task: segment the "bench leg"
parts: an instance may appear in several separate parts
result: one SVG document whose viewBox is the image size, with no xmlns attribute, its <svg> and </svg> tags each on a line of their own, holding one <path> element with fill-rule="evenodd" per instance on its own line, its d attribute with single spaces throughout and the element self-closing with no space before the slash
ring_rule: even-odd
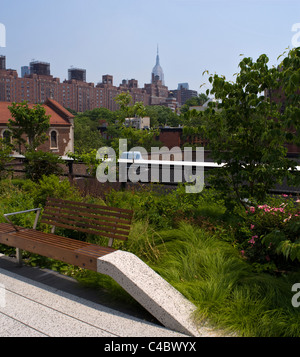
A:
<svg viewBox="0 0 300 357">
<path fill-rule="evenodd" d="M 22 265 L 22 250 L 20 248 L 16 248 L 16 255 L 17 261 L 20 266 Z"/>
<path fill-rule="evenodd" d="M 116 251 L 97 259 L 97 271 L 102 274 L 109 275 L 118 283 L 134 298 L 166 327 L 185 334 L 198 337 L 202 335 L 210 336 L 211 332 L 202 327 L 201 332 L 199 332 L 197 326 L 195 325 L 191 315 L 197 308 L 166 281 L 136 256 L 131 253 L 123 251 Z"/>
</svg>

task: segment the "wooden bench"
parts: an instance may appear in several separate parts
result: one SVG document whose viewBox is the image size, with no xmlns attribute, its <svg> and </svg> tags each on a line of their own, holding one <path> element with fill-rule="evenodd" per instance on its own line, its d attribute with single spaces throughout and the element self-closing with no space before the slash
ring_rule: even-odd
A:
<svg viewBox="0 0 300 357">
<path fill-rule="evenodd" d="M 131 210 L 115 208 L 93 204 L 50 198 L 47 201 L 42 217 L 41 223 L 45 223 L 51 226 L 51 233 L 47 233 L 35 230 L 37 225 L 41 209 L 36 209 L 18 212 L 10 213 L 4 215 L 8 223 L 0 223 L 0 243 L 9 246 L 17 248 L 17 257 L 20 263 L 21 261 L 22 250 L 40 255 L 97 272 L 97 260 L 98 258 L 116 251 L 112 246 L 114 239 L 122 240 L 124 241 L 128 239 L 133 213 Z M 69 230 L 91 234 L 104 238 L 108 240 L 107 246 L 102 246 L 54 234 L 56 226 L 62 228 Z M 33 228 L 29 229 L 16 226 L 10 221 L 9 217 L 16 214 L 20 214 L 32 211 L 37 212 Z"/>
<path fill-rule="evenodd" d="M 134 254 L 126 251 L 113 249 L 112 246 L 114 239 L 124 240 L 128 239 L 133 212 L 129 210 L 51 198 L 45 206 L 41 222 L 52 226 L 51 233 L 47 233 L 36 230 L 41 208 L 5 214 L 8 223 L 0 223 L 0 243 L 17 248 L 17 257 L 21 263 L 22 250 L 34 253 L 110 276 L 167 328 L 192 336 L 199 336 L 198 331 L 191 321 L 190 316 L 197 308 L 146 264 Z M 105 237 L 108 242 L 107 247 L 61 236 L 54 233 L 55 227 Z M 29 229 L 17 226 L 10 221 L 9 217 L 16 214 L 20 214 L 32 211 L 37 212 L 33 228 Z"/>
</svg>

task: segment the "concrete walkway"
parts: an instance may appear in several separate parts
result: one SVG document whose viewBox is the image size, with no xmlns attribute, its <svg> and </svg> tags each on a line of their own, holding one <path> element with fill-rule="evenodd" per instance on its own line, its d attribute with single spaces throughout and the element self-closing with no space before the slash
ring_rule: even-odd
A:
<svg viewBox="0 0 300 357">
<path fill-rule="evenodd" d="M 52 271 L 16 265 L 15 260 L 0 255 L 0 337 L 44 337 L 48 336 L 55 337 L 187 337 L 185 335 L 172 331 L 161 326 L 147 311 L 137 307 L 131 308 L 119 302 L 114 302 L 104 292 L 100 294 L 94 290 L 82 286 L 72 279 L 61 275 Z"/>
</svg>

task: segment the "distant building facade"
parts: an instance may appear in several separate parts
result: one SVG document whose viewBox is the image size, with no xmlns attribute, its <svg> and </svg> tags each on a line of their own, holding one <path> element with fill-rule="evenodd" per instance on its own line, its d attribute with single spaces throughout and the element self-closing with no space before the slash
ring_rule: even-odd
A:
<svg viewBox="0 0 300 357">
<path fill-rule="evenodd" d="M 150 117 L 135 117 L 133 118 L 126 118 L 125 121 L 125 125 L 126 127 L 130 127 L 141 130 L 144 129 L 149 129 L 150 127 Z"/>
<path fill-rule="evenodd" d="M 96 84 L 86 82 L 86 70 L 77 68 L 70 68 L 68 71 L 68 78 L 63 81 L 52 76 L 49 63 L 37 61 L 33 61 L 27 66 L 22 67 L 21 77 L 19 77 L 17 71 L 12 69 L 6 69 L 6 60 L 5 56 L 0 56 L 0 101 L 15 102 L 27 101 L 31 103 L 43 103 L 49 98 L 54 100 L 64 107 L 79 112 L 103 107 L 113 111 L 119 109 L 118 105 L 114 99 L 119 94 L 123 92 L 129 92 L 133 99 L 133 104 L 137 102 L 142 102 L 145 106 L 150 105 L 168 105 L 169 92 L 168 87 L 164 85 L 164 80 L 163 71 L 159 63 L 159 56 L 157 53 L 157 62 L 152 72 L 152 76 L 151 83 L 144 85 L 144 88 L 139 88 L 138 81 L 134 79 L 128 80 L 123 80 L 119 86 L 113 85 L 113 76 L 108 74 L 102 76 L 102 82 Z"/>
<path fill-rule="evenodd" d="M 177 89 L 171 91 L 176 99 L 177 99 L 177 101 L 180 106 L 184 105 L 187 100 L 191 98 L 196 97 L 198 96 L 198 92 L 194 90 L 190 90 L 189 88 L 189 84 L 187 83 L 179 83 Z"/>
</svg>

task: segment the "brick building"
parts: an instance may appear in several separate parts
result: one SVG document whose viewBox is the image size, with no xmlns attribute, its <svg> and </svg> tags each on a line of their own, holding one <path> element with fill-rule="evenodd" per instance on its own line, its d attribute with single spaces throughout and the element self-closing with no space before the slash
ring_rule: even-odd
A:
<svg viewBox="0 0 300 357">
<path fill-rule="evenodd" d="M 176 99 L 177 99 L 177 101 L 180 106 L 184 105 L 187 100 L 194 97 L 197 97 L 198 95 L 197 91 L 193 90 L 190 90 L 189 87 L 188 83 L 179 83 L 177 89 L 171 91 Z"/>
<path fill-rule="evenodd" d="M 47 152 L 51 152 L 61 156 L 65 155 L 69 152 L 74 152 L 74 116 L 57 102 L 51 99 L 47 99 L 43 105 L 46 111 L 46 115 L 50 115 L 50 127 L 47 132 L 49 139 L 39 147 L 39 149 Z M 0 102 L 0 134 L 1 138 L 9 138 L 9 131 L 7 125 L 10 118 L 12 117 L 8 107 L 12 104 L 7 102 Z M 28 105 L 32 107 L 33 103 Z"/>
<path fill-rule="evenodd" d="M 134 79 L 129 80 L 123 80 L 119 86 L 114 86 L 113 81 L 113 76 L 107 74 L 102 76 L 102 82 L 96 84 L 86 82 L 86 72 L 84 69 L 72 68 L 68 70 L 68 79 L 63 81 L 51 75 L 49 63 L 36 61 L 30 63 L 28 67 L 31 71 L 22 71 L 22 75 L 20 78 L 16 70 L 6 68 L 6 60 L 5 56 L 0 56 L 0 101 L 11 102 L 21 102 L 25 100 L 31 103 L 44 103 L 48 97 L 53 99 L 65 108 L 69 108 L 77 112 L 82 112 L 96 108 L 106 108 L 113 111 L 118 109 L 118 105 L 114 99 L 118 94 L 125 92 L 129 92 L 133 99 L 133 104 L 137 102 L 141 102 L 145 105 L 166 105 L 169 94 L 168 87 L 165 86 L 159 76 L 152 73 L 152 80 L 150 84 L 145 84 L 143 88 L 139 88 L 138 81 Z"/>
</svg>

